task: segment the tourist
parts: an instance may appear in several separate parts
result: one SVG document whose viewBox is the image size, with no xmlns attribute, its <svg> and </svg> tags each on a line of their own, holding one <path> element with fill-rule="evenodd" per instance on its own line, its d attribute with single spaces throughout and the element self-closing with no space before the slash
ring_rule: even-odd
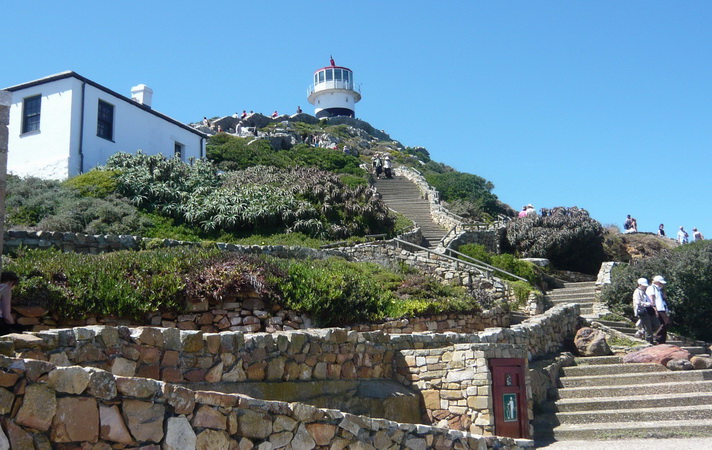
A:
<svg viewBox="0 0 712 450">
<path fill-rule="evenodd" d="M 679 226 L 679 230 L 677 233 L 677 239 L 680 245 L 687 244 L 689 236 L 687 232 L 685 231 L 683 226 Z"/>
<path fill-rule="evenodd" d="M 696 243 L 696 241 L 704 240 L 704 236 L 702 234 L 697 228 L 693 228 L 693 239 Z"/>
<path fill-rule="evenodd" d="M 380 179 L 380 175 L 382 171 L 383 163 L 380 154 L 376 154 L 372 161 L 373 167 L 375 171 L 377 180 L 378 179 Z"/>
<path fill-rule="evenodd" d="M 211 124 L 209 120 L 204 116 L 203 120 L 202 121 L 203 126 L 210 128 L 211 126 Z"/>
<path fill-rule="evenodd" d="M 223 132 L 223 130 L 220 124 L 219 126 L 218 124 L 217 128 L 217 132 L 219 133 Z"/>
<path fill-rule="evenodd" d="M 623 226 L 624 229 L 624 233 L 630 233 L 632 228 L 633 219 L 632 219 L 630 214 L 628 214 Z"/>
<path fill-rule="evenodd" d="M 638 232 L 637 221 L 635 218 L 632 218 L 630 228 L 628 232 L 632 233 L 636 233 Z"/>
<path fill-rule="evenodd" d="M 651 300 L 646 294 L 646 290 L 649 286 L 647 279 L 643 278 L 639 278 L 637 281 L 638 285 L 633 294 L 633 307 L 634 315 L 640 318 L 645 332 L 645 340 L 650 343 L 654 343 L 654 334 L 660 326 L 654 306 Z"/>
<path fill-rule="evenodd" d="M 659 226 L 658 231 L 658 236 L 664 237 L 666 236 L 664 228 L 664 224 L 661 223 Z"/>
<path fill-rule="evenodd" d="M 277 118 L 278 116 L 278 112 L 275 110 L 272 115 L 272 118 Z"/>
<path fill-rule="evenodd" d="M 302 110 L 300 106 L 298 106 L 297 109 L 296 113 L 299 114 L 303 113 L 302 112 Z"/>
<path fill-rule="evenodd" d="M 523 218 L 527 216 L 527 205 L 523 206 L 521 211 L 518 214 L 518 218 Z"/>
<path fill-rule="evenodd" d="M 0 274 L 0 336 L 12 333 L 19 333 L 23 331 L 23 327 L 15 323 L 11 310 L 12 296 L 12 290 L 19 282 L 18 276 L 12 272 L 7 271 Z"/>
<path fill-rule="evenodd" d="M 536 211 L 532 204 L 528 204 L 526 207 L 526 210 L 527 216 L 534 216 L 536 215 Z"/>
<path fill-rule="evenodd" d="M 658 275 L 653 278 L 652 284 L 647 288 L 646 293 L 653 303 L 655 308 L 660 325 L 654 334 L 654 342 L 657 344 L 665 344 L 667 337 L 667 331 L 670 325 L 671 321 L 668 315 L 669 310 L 665 294 L 663 292 L 663 288 L 666 283 L 664 277 Z"/>
<path fill-rule="evenodd" d="M 390 158 L 391 157 L 387 155 L 385 158 L 383 165 L 384 173 L 385 177 L 389 179 L 392 178 L 392 166 Z"/>
</svg>

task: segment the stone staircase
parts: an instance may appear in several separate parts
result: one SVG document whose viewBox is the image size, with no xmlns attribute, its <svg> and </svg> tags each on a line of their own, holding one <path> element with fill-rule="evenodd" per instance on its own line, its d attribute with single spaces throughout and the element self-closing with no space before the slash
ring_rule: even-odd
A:
<svg viewBox="0 0 712 450">
<path fill-rule="evenodd" d="M 559 288 L 546 292 L 546 298 L 555 306 L 560 304 L 573 303 L 579 304 L 581 316 L 588 317 L 594 315 L 594 308 L 596 286 L 594 281 L 589 282 L 568 282 L 564 283 L 564 288 Z"/>
<path fill-rule="evenodd" d="M 417 185 L 406 178 L 401 176 L 394 175 L 391 179 L 382 178 L 375 181 L 375 187 L 388 207 L 402 214 L 410 219 L 417 224 L 420 228 L 425 241 L 421 246 L 434 249 L 447 232 L 433 221 L 430 212 L 430 201 L 421 197 L 421 192 Z"/>
<path fill-rule="evenodd" d="M 712 434 L 712 370 L 671 371 L 659 364 L 622 364 L 619 356 L 576 358 L 576 365 L 562 369 L 561 386 L 558 390 L 559 399 L 545 404 L 542 412 L 536 415 L 534 422 L 536 441 L 542 444 L 556 440 L 597 440 L 627 438 L 647 438 L 705 436 Z"/>
</svg>

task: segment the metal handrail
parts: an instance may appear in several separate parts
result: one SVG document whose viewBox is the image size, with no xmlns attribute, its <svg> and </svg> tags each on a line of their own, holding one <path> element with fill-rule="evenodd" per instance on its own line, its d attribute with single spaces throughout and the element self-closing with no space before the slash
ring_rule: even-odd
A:
<svg viewBox="0 0 712 450">
<path fill-rule="evenodd" d="M 430 253 L 438 256 L 436 257 L 445 259 L 455 263 L 457 270 L 459 263 L 476 269 L 481 272 L 483 272 L 486 276 L 491 277 L 494 268 L 493 266 L 485 267 L 489 266 L 482 262 L 483 266 L 468 261 L 464 261 L 446 254 L 439 253 L 416 244 L 396 238 L 392 240 L 397 244 L 397 248 L 401 248 L 399 244 L 405 244 L 405 246 L 412 247 L 420 251 L 425 251 L 430 257 Z"/>
<path fill-rule="evenodd" d="M 528 283 L 528 281 L 524 278 L 504 270 L 483 262 L 463 253 L 450 249 L 445 249 L 446 252 L 450 252 L 462 257 L 464 257 L 469 260 L 474 261 L 478 264 L 482 265 L 489 268 L 493 271 L 499 272 L 507 275 L 519 280 L 524 281 Z"/>
</svg>

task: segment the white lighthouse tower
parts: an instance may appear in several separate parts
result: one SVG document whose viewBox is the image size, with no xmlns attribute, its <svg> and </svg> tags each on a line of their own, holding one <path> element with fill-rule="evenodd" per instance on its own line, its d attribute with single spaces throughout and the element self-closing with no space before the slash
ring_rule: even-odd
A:
<svg viewBox="0 0 712 450">
<path fill-rule="evenodd" d="M 314 83 L 308 88 L 308 101 L 315 106 L 315 114 L 317 118 L 323 118 L 339 116 L 355 117 L 355 103 L 361 100 L 361 94 L 354 84 L 353 72 L 346 67 L 336 66 L 333 57 L 330 60 L 330 66 L 324 67 L 315 71 L 314 76 Z"/>
</svg>

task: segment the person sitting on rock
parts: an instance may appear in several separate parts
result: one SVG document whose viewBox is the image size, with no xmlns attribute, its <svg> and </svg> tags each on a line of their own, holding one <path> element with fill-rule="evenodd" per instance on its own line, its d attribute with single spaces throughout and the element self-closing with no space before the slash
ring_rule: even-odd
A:
<svg viewBox="0 0 712 450">
<path fill-rule="evenodd" d="M 19 277 L 13 272 L 6 271 L 0 274 L 0 336 L 12 333 L 21 333 L 25 328 L 17 324 L 14 319 L 11 312 L 12 294 L 12 290 L 19 282 Z"/>
</svg>

